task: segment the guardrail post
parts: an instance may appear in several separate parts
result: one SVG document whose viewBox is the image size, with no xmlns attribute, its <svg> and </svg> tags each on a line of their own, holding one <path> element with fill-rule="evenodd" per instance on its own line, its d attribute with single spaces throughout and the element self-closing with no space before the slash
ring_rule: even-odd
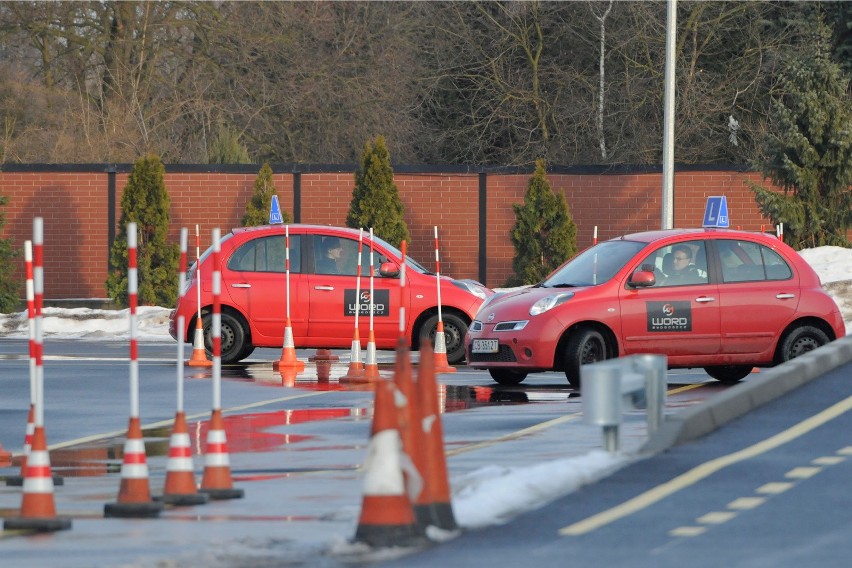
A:
<svg viewBox="0 0 852 568">
<path fill-rule="evenodd" d="M 663 421 L 665 407 L 666 389 L 667 357 L 663 355 L 647 354 L 640 354 L 629 357 L 634 370 L 644 375 L 647 405 L 647 423 L 649 436 L 658 430 Z"/>
</svg>

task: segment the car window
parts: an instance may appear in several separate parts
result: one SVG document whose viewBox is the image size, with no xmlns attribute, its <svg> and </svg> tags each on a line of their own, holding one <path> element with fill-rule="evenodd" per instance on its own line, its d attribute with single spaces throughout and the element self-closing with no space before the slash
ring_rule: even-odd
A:
<svg viewBox="0 0 852 568">
<path fill-rule="evenodd" d="M 722 270 L 722 280 L 727 283 L 772 280 L 785 280 L 792 277 L 792 270 L 780 255 L 768 247 L 760 244 L 747 241 L 729 240 L 721 240 L 718 245 Z"/>
<path fill-rule="evenodd" d="M 228 270 L 250 272 L 285 272 L 286 252 L 285 248 L 286 240 L 284 235 L 274 235 L 253 239 L 243 244 L 231 256 L 227 264 Z M 295 273 L 301 272 L 300 235 L 290 235 L 290 272 Z"/>
<path fill-rule="evenodd" d="M 640 269 L 654 272 L 656 281 L 654 287 L 706 284 L 708 280 L 706 246 L 704 240 L 697 240 L 678 243 L 659 248 L 646 257 L 640 264 Z"/>
<path fill-rule="evenodd" d="M 596 285 L 601 284 L 609 280 L 647 244 L 642 242 L 619 240 L 614 240 L 601 243 L 586 250 L 576 256 L 546 279 L 541 285 L 545 287 L 567 287 Z"/>
</svg>

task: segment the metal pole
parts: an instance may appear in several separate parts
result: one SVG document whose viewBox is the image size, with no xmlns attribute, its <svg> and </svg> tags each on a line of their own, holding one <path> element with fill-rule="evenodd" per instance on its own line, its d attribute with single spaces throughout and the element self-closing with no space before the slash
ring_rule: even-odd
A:
<svg viewBox="0 0 852 568">
<path fill-rule="evenodd" d="M 675 102 L 675 60 L 676 14 L 677 0 L 667 0 L 667 19 L 665 67 L 664 116 L 662 212 L 662 229 L 671 229 L 673 225 L 673 189 L 674 155 L 674 124 Z"/>
</svg>

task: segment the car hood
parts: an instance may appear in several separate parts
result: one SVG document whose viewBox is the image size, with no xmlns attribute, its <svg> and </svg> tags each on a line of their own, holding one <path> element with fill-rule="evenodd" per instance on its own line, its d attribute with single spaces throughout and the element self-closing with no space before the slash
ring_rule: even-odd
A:
<svg viewBox="0 0 852 568">
<path fill-rule="evenodd" d="M 529 310 L 537 301 L 552 295 L 564 293 L 577 295 L 587 290 L 587 287 L 563 287 L 559 288 L 530 286 L 528 287 L 502 291 L 498 290 L 481 306 L 476 318 L 483 322 L 491 322 L 528 319 L 530 317 Z"/>
</svg>

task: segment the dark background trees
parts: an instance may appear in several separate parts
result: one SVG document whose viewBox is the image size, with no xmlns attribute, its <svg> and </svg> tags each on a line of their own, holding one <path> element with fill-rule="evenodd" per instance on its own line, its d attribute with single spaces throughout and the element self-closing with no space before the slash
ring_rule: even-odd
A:
<svg viewBox="0 0 852 568">
<path fill-rule="evenodd" d="M 255 162 L 357 163 L 364 142 L 381 133 L 398 163 L 530 165 L 541 156 L 554 165 L 599 164 L 658 164 L 661 159 L 663 79 L 665 44 L 665 0 L 642 2 L 170 2 L 0 2 L 0 159 L 7 162 L 131 162 L 151 151 L 168 163 L 203 163 L 219 155 L 213 147 L 226 131 L 237 138 Z M 676 160 L 684 163 L 749 162 L 761 158 L 780 66 L 804 25 L 821 15 L 832 30 L 831 53 L 847 77 L 852 70 L 852 10 L 846 2 L 682 1 L 678 2 Z"/>
</svg>

